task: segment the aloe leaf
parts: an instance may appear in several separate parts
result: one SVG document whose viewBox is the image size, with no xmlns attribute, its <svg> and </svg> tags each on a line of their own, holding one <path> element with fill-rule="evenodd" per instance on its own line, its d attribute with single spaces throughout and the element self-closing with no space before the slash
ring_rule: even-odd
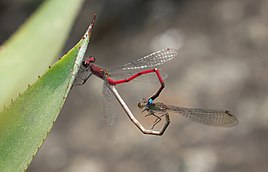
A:
<svg viewBox="0 0 268 172">
<path fill-rule="evenodd" d="M 26 169 L 46 137 L 53 125 L 61 109 L 77 73 L 86 50 L 94 23 L 94 18 L 92 23 L 81 41 L 65 55 L 31 86 L 21 95 L 19 97 L 0 113 L 0 171 L 22 171 Z"/>
<path fill-rule="evenodd" d="M 49 65 L 52 64 L 64 45 L 67 37 L 82 4 L 84 0 L 46 0 L 40 7 L 26 22 L 23 26 L 21 26 L 15 34 L 7 41 L 0 48 L 0 110 L 9 102 L 11 98 L 16 98 L 19 92 L 22 92 L 28 87 L 26 86 L 38 80 L 36 76 L 44 73 Z"/>
</svg>

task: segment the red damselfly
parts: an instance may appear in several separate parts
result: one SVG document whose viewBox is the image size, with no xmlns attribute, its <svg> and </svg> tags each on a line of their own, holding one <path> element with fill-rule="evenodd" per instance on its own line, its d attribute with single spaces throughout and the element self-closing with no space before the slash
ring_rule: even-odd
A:
<svg viewBox="0 0 268 172">
<path fill-rule="evenodd" d="M 110 70 L 99 66 L 95 64 L 95 57 L 91 56 L 83 60 L 77 75 L 74 85 L 82 85 L 88 80 L 91 75 L 94 75 L 100 78 L 104 81 L 103 87 L 104 103 L 104 113 L 106 121 L 108 125 L 112 125 L 115 121 L 115 112 L 113 109 L 113 99 L 116 98 L 126 112 L 129 117 L 134 124 L 141 130 L 146 132 L 144 128 L 132 114 L 128 107 L 115 88 L 115 86 L 121 84 L 126 83 L 133 80 L 141 79 L 146 80 L 146 82 L 155 80 L 155 76 L 153 79 L 149 74 L 155 73 L 160 84 L 161 85 L 157 92 L 152 96 L 151 95 L 150 100 L 153 100 L 157 98 L 165 86 L 164 82 L 163 80 L 168 76 L 164 74 L 160 74 L 159 69 L 153 67 L 161 65 L 166 62 L 174 58 L 178 54 L 176 49 L 167 48 L 153 53 L 138 59 L 131 62 Z M 94 26 L 96 15 L 95 15 L 91 23 L 91 31 Z M 115 78 L 121 78 L 116 80 Z M 143 77 L 146 75 L 148 77 Z"/>
<path fill-rule="evenodd" d="M 159 69 L 153 67 L 159 66 L 175 57 L 177 54 L 177 50 L 168 48 L 153 53 L 126 64 L 110 70 L 106 69 L 94 64 L 95 58 L 91 56 L 85 59 L 82 63 L 80 70 L 76 79 L 76 85 L 84 84 L 92 74 L 104 80 L 103 88 L 104 100 L 104 107 L 106 116 L 105 117 L 109 125 L 113 125 L 115 116 L 112 110 L 111 105 L 113 97 L 110 90 L 106 85 L 113 85 L 113 86 L 121 84 L 126 83 L 134 79 L 139 79 L 144 80 L 144 75 L 152 73 L 155 73 L 161 85 L 158 91 L 154 95 L 149 98 L 153 100 L 158 97 L 160 93 L 163 89 L 165 85 L 163 80 L 168 76 L 164 74 L 160 74 Z M 154 81 L 153 77 L 147 77 L 145 81 Z M 125 78 L 116 80 L 112 78 Z"/>
</svg>

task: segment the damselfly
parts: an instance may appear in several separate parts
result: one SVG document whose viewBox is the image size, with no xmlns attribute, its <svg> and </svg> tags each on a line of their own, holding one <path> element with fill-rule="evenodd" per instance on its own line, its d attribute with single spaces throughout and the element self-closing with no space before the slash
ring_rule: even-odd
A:
<svg viewBox="0 0 268 172">
<path fill-rule="evenodd" d="M 147 74 L 155 73 L 160 84 L 161 85 L 157 92 L 149 98 L 153 100 L 158 97 L 161 92 L 165 86 L 164 81 L 163 81 L 167 76 L 167 75 L 160 73 L 159 69 L 153 67 L 161 65 L 166 62 L 174 58 L 178 54 L 176 49 L 166 48 L 143 57 L 126 64 L 120 66 L 116 68 L 110 70 L 99 66 L 94 63 L 97 60 L 92 56 L 91 56 L 83 60 L 79 71 L 75 81 L 74 85 L 81 85 L 85 83 L 89 78 L 92 74 L 100 78 L 104 81 L 103 87 L 104 103 L 104 113 L 106 121 L 108 125 L 112 125 L 115 121 L 115 116 L 116 118 L 115 112 L 113 109 L 113 101 L 115 93 L 111 91 L 112 86 L 117 86 L 115 85 L 126 83 L 134 79 L 138 80 L 145 80 L 146 82 L 155 81 L 156 76 L 154 78 Z M 95 15 L 91 24 L 93 29 L 95 21 Z M 112 78 L 119 78 L 117 80 Z"/>
<path fill-rule="evenodd" d="M 147 112 L 146 116 L 150 116 L 151 115 L 156 117 L 156 119 L 153 124 L 152 129 L 160 122 L 162 117 L 165 116 L 168 120 L 169 118 L 169 113 L 171 112 L 180 114 L 190 120 L 198 123 L 211 126 L 228 127 L 232 127 L 238 124 L 238 120 L 235 115 L 231 114 L 229 111 L 225 110 L 208 109 L 196 108 L 187 108 L 178 106 L 168 105 L 165 104 L 160 102 L 153 103 L 149 100 L 144 98 L 138 102 L 138 107 L 144 110 L 142 112 L 146 111 Z M 169 125 L 170 121 L 166 120 L 165 125 L 165 126 Z"/>
</svg>

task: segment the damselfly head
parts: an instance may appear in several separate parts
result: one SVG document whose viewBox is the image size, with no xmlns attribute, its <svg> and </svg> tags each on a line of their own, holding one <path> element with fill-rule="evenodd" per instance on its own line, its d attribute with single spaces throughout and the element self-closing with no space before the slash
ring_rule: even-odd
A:
<svg viewBox="0 0 268 172">
<path fill-rule="evenodd" d="M 95 58 L 92 56 L 88 57 L 87 59 L 83 60 L 82 64 L 84 67 L 88 67 L 90 64 L 95 62 Z"/>
<path fill-rule="evenodd" d="M 90 63 L 91 63 L 95 62 L 95 58 L 92 56 L 91 55 L 88 59 Z"/>
<path fill-rule="evenodd" d="M 140 109 L 144 108 L 147 104 L 147 100 L 148 99 L 144 98 L 138 102 L 138 106 Z"/>
</svg>

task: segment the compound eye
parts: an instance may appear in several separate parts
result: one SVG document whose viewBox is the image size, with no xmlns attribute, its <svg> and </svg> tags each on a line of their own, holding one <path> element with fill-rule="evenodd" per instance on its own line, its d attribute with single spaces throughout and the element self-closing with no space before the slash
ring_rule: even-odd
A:
<svg viewBox="0 0 268 172">
<path fill-rule="evenodd" d="M 82 63 L 83 66 L 86 67 L 88 66 L 88 64 L 86 60 L 83 60 Z"/>
<path fill-rule="evenodd" d="M 145 107 L 146 106 L 146 102 L 148 102 L 144 99 L 140 100 L 138 103 L 138 107 L 141 109 Z"/>
<path fill-rule="evenodd" d="M 141 102 L 139 102 L 138 105 L 139 108 L 143 108 L 144 106 L 143 107 Z"/>
</svg>

